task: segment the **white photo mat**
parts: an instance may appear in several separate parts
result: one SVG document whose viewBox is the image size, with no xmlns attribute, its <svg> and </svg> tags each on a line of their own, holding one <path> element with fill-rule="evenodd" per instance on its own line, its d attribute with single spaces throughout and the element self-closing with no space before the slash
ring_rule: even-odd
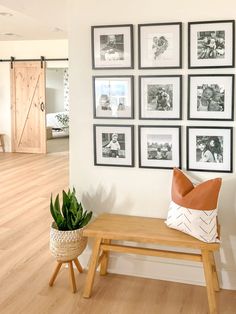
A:
<svg viewBox="0 0 236 314">
<path fill-rule="evenodd" d="M 167 76 L 169 77 L 162 76 L 150 77 L 152 76 L 147 77 L 141 76 L 140 79 L 140 118 L 143 119 L 180 119 L 181 115 L 181 76 Z M 169 111 L 148 110 L 148 85 L 166 85 L 173 85 L 173 91 L 172 89 L 173 96 L 172 103 L 173 109 Z"/>
<path fill-rule="evenodd" d="M 222 75 L 216 76 L 205 75 L 207 76 L 201 75 L 197 76 L 193 75 L 193 76 L 189 75 L 189 93 L 188 98 L 189 96 L 189 118 L 209 120 L 217 120 L 215 119 L 222 120 L 230 120 L 232 117 L 233 99 L 234 99 L 233 95 L 234 85 L 234 75 Z M 197 103 L 197 98 L 198 86 L 201 86 L 205 84 L 206 85 L 216 85 L 216 84 L 220 87 L 224 88 L 224 111 L 197 111 L 198 104 Z"/>
<path fill-rule="evenodd" d="M 143 126 L 139 126 L 139 159 L 140 157 L 139 163 L 140 167 L 161 168 L 167 168 L 167 169 L 175 167 L 181 167 L 181 144 L 180 146 L 181 138 L 181 131 L 180 127 L 165 127 Z M 153 136 L 157 135 L 164 136 L 171 136 L 172 142 L 171 140 L 172 148 L 172 160 L 151 160 L 147 158 L 148 154 L 148 136 Z"/>
<path fill-rule="evenodd" d="M 200 67 L 198 68 L 205 67 L 207 68 L 212 67 L 225 67 L 233 66 L 233 60 L 234 58 L 233 53 L 234 49 L 233 45 L 234 45 L 233 27 L 232 22 L 228 21 L 218 23 L 209 21 L 209 23 L 189 23 L 189 35 L 190 41 L 189 45 L 190 62 L 189 67 Z M 225 53 L 224 58 L 220 59 L 221 58 L 215 59 L 214 58 L 200 59 L 198 57 L 198 41 L 197 32 L 205 32 L 207 31 L 213 31 L 211 32 L 220 31 L 225 31 Z"/>
<path fill-rule="evenodd" d="M 101 125 L 94 125 L 94 155 L 95 165 L 118 166 L 127 166 L 131 167 L 134 166 L 133 163 L 134 160 L 133 155 L 134 154 L 133 147 L 134 143 L 133 142 L 133 126 Z M 112 134 L 116 133 L 117 134 L 124 134 L 125 140 L 125 158 L 116 158 L 104 157 L 103 154 L 103 146 L 102 135 L 103 133 L 108 134 L 106 133 Z"/>
<path fill-rule="evenodd" d="M 232 172 L 231 166 L 232 160 L 232 149 L 231 144 L 232 140 L 231 138 L 232 134 L 231 132 L 231 128 L 199 128 L 189 127 L 187 131 L 188 132 L 187 137 L 188 142 L 187 145 L 188 149 L 187 154 L 187 164 L 188 162 L 187 170 L 196 170 L 227 172 Z M 205 162 L 197 161 L 196 146 L 197 136 L 214 136 L 223 137 L 223 163 L 211 162 Z"/>
<path fill-rule="evenodd" d="M 174 23 L 172 24 L 147 24 L 139 25 L 140 32 L 139 43 L 139 48 L 140 68 L 175 68 L 181 67 L 181 23 Z M 153 53 L 153 40 L 154 36 L 158 38 L 163 37 L 167 40 L 168 44 L 166 50 L 162 53 L 154 60 Z"/>
<path fill-rule="evenodd" d="M 94 117 L 97 118 L 132 118 L 133 112 L 133 76 L 125 77 L 112 77 L 106 76 L 108 77 L 93 77 L 94 81 L 94 86 L 93 84 L 94 92 L 94 108 L 95 112 Z M 103 110 L 101 106 L 101 98 L 104 94 L 109 97 L 109 105 L 111 110 Z M 119 103 L 123 102 L 124 110 L 119 110 Z M 115 89 L 119 90 L 115 93 Z"/>
<path fill-rule="evenodd" d="M 98 27 L 94 26 L 92 29 L 92 38 L 93 42 L 92 45 L 93 53 L 92 51 L 93 58 L 93 62 L 94 68 L 131 68 L 133 60 L 132 51 L 132 25 L 123 25 L 125 26 L 119 25 L 121 26 L 117 26 Z M 102 35 L 121 35 L 121 33 L 124 37 L 124 60 L 101 60 L 101 56 L 100 53 L 102 48 L 100 39 Z"/>
</svg>

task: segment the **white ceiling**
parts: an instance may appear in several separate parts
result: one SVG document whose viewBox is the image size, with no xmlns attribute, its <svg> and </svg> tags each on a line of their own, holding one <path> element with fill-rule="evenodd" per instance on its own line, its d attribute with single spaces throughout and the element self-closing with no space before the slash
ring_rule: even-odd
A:
<svg viewBox="0 0 236 314">
<path fill-rule="evenodd" d="M 5 40 L 28 40 L 51 39 L 62 39 L 67 38 L 67 0 L 26 0 L 0 0 L 0 41 Z M 1 16 L 1 12 L 11 13 L 13 16 Z M 11 33 L 16 35 L 3 35 L 7 33 Z"/>
</svg>

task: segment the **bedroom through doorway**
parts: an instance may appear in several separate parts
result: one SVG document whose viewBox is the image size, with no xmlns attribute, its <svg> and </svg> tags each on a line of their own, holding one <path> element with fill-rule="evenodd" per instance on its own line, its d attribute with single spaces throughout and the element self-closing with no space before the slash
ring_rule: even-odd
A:
<svg viewBox="0 0 236 314">
<path fill-rule="evenodd" d="M 69 76 L 68 67 L 53 67 L 47 66 L 46 73 L 46 123 L 47 145 L 47 153 L 49 154 L 53 153 L 68 152 L 69 150 Z"/>
</svg>

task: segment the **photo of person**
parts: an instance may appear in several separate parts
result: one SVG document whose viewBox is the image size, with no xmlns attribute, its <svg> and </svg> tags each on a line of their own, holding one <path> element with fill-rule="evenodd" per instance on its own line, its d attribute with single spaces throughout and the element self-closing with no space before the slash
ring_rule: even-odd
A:
<svg viewBox="0 0 236 314">
<path fill-rule="evenodd" d="M 155 36 L 153 38 L 152 48 L 153 54 L 154 61 L 155 60 L 162 54 L 167 50 L 168 46 L 168 41 L 166 37 L 164 36 L 159 36 L 161 37 Z"/>
<path fill-rule="evenodd" d="M 93 76 L 94 113 L 96 118 L 108 117 L 113 118 L 131 118 L 133 114 L 133 76 L 116 77 L 110 76 L 112 77 Z"/>
<path fill-rule="evenodd" d="M 150 160 L 172 160 L 172 135 L 164 134 L 150 134 L 148 135 L 147 136 L 147 159 Z"/>
<path fill-rule="evenodd" d="M 196 160 L 197 162 L 212 163 L 223 163 L 223 136 L 197 136 L 196 139 Z"/>
<path fill-rule="evenodd" d="M 197 32 L 197 50 L 198 48 L 197 54 L 197 58 L 200 59 L 221 59 L 225 57 L 225 33 L 224 29 L 219 31 L 203 31 Z"/>
<path fill-rule="evenodd" d="M 148 84 L 147 87 L 147 110 L 150 111 L 172 111 L 173 109 L 173 85 L 171 84 Z"/>
<path fill-rule="evenodd" d="M 125 134 L 121 133 L 120 134 L 116 133 L 102 133 L 102 147 L 103 145 L 102 152 L 102 156 L 108 158 L 125 158 Z"/>
<path fill-rule="evenodd" d="M 197 86 L 197 111 L 224 111 L 225 107 L 225 90 L 224 86 L 221 86 L 217 84 L 202 84 L 204 85 Z"/>
<path fill-rule="evenodd" d="M 109 35 L 100 35 L 100 59 L 104 61 L 124 60 L 124 35 L 122 34 L 111 34 Z"/>
</svg>

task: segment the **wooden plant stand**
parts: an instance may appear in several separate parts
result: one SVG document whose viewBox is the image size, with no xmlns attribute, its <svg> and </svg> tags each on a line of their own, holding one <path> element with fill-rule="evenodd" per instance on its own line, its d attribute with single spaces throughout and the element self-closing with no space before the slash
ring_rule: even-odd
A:
<svg viewBox="0 0 236 314">
<path fill-rule="evenodd" d="M 87 299 L 91 296 L 96 269 L 100 264 L 100 275 L 106 275 L 109 261 L 109 252 L 125 253 L 138 254 L 150 256 L 155 256 L 176 259 L 201 262 L 205 273 L 206 287 L 209 309 L 209 314 L 214 314 L 218 313 L 215 292 L 220 290 L 214 257 L 214 251 L 220 250 L 220 243 L 205 243 L 179 231 L 168 228 L 165 224 L 163 219 L 153 218 L 139 217 L 111 214 L 103 214 L 85 228 L 83 235 L 87 237 L 94 238 L 94 244 L 83 295 Z M 142 247 L 130 246 L 113 242 L 116 241 L 128 241 L 142 243 L 157 244 L 165 246 L 175 247 L 176 251 L 165 249 L 154 249 Z M 191 253 L 184 252 L 184 248 L 197 249 L 200 253 Z"/>
<path fill-rule="evenodd" d="M 70 271 L 70 278 L 71 280 L 73 293 L 75 293 L 77 291 L 75 278 L 73 266 L 73 262 L 80 273 L 84 272 L 83 271 L 83 269 L 77 258 L 73 260 L 63 261 L 61 261 L 57 260 L 57 265 L 51 278 L 49 282 L 49 286 L 53 286 L 54 283 L 58 274 L 63 263 L 68 263 L 68 264 Z"/>
</svg>

